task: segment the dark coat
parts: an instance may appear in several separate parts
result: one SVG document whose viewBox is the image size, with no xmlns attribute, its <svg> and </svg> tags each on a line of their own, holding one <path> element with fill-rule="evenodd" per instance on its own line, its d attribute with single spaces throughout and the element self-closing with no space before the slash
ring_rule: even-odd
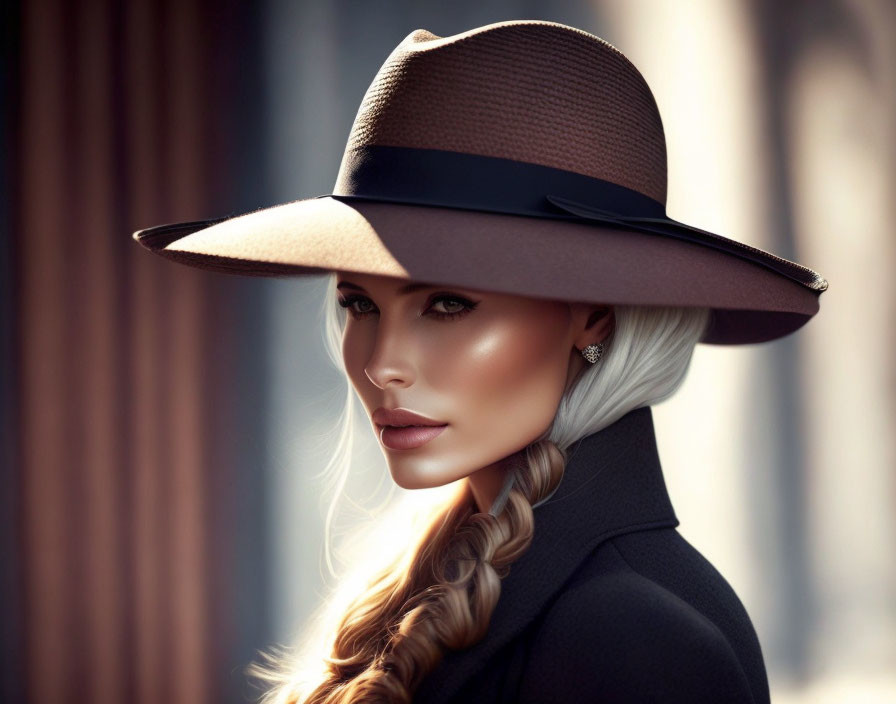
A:
<svg viewBox="0 0 896 704">
<path fill-rule="evenodd" d="M 679 524 L 670 502 L 658 455 L 651 409 L 644 406 L 571 446 L 564 477 L 552 498 L 534 510 L 535 528 L 532 544 L 502 582 L 502 591 L 484 640 L 468 649 L 450 653 L 423 681 L 412 700 L 417 704 L 500 702 L 707 703 L 766 704 L 770 701 L 767 676 L 756 632 L 739 598 L 721 574 L 675 530 Z"/>
</svg>

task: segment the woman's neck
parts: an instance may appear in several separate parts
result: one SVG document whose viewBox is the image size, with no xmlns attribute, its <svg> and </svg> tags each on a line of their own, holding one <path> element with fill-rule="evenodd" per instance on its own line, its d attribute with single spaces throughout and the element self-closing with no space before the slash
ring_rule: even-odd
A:
<svg viewBox="0 0 896 704">
<path fill-rule="evenodd" d="M 501 490 L 511 465 L 508 457 L 493 464 L 476 471 L 468 476 L 467 481 L 474 500 L 477 511 L 484 513 L 488 512 Z"/>
</svg>

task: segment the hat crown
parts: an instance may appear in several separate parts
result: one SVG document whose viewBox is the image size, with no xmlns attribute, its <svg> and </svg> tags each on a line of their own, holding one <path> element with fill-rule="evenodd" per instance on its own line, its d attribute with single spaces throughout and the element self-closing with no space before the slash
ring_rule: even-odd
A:
<svg viewBox="0 0 896 704">
<path fill-rule="evenodd" d="M 374 78 L 361 103 L 346 145 L 346 158 L 354 150 L 376 145 L 443 150 L 508 159 L 561 169 L 624 186 L 665 204 L 667 188 L 666 147 L 661 119 L 653 96 L 642 75 L 621 52 L 604 40 L 576 28 L 545 21 L 505 21 L 443 38 L 421 28 L 411 33 L 393 50 Z"/>
</svg>

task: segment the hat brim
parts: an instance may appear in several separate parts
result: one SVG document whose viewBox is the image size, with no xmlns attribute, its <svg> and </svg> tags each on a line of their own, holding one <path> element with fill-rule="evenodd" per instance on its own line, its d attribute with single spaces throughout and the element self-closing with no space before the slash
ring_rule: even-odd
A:
<svg viewBox="0 0 896 704">
<path fill-rule="evenodd" d="M 764 342 L 790 334 L 806 323 L 819 309 L 818 292 L 765 267 L 717 249 L 669 237 L 596 223 L 574 222 L 451 208 L 356 200 L 349 203 L 329 197 L 300 200 L 229 218 L 159 226 L 135 232 L 134 239 L 161 256 L 195 267 L 230 273 L 261 276 L 297 276 L 349 271 L 540 298 L 613 304 L 707 307 L 713 310 L 711 323 L 700 341 L 711 344 L 743 344 Z"/>
</svg>

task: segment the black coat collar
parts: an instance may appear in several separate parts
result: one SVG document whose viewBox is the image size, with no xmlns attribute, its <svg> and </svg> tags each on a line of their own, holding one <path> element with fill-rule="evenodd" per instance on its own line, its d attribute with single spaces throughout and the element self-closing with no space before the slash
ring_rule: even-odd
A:
<svg viewBox="0 0 896 704">
<path fill-rule="evenodd" d="M 419 699 L 430 704 L 443 704 L 502 647 L 523 631 L 567 581 L 587 556 L 603 541 L 618 534 L 656 527 L 674 527 L 679 525 L 668 495 L 658 455 L 651 408 L 646 406 L 631 411 L 609 426 L 574 443 L 569 452 L 564 477 L 552 497 L 534 509 L 535 527 L 532 543 L 526 553 L 512 565 L 510 574 L 502 581 L 502 591 L 484 639 L 469 649 L 448 653 L 442 663 L 425 678 L 417 692 Z"/>
</svg>

